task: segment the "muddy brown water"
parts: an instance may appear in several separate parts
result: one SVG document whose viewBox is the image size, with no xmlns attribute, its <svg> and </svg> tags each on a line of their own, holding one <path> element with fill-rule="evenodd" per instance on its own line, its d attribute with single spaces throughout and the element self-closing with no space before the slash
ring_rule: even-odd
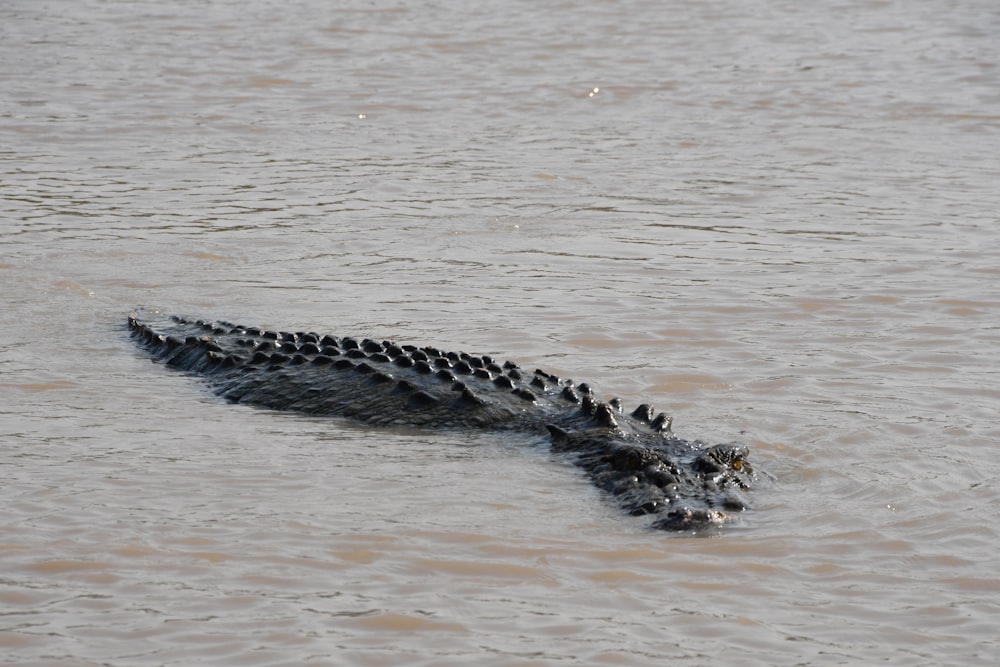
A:
<svg viewBox="0 0 1000 667">
<path fill-rule="evenodd" d="M 1000 607 L 998 508 L 1000 373 L 1000 72 L 996 63 L 1000 13 L 994 2 L 787 2 L 347 3 L 16 1 L 0 4 L 0 526 L 0 663 L 23 665 L 868 665 L 991 665 L 996 660 Z M 591 383 L 603 394 L 668 409 L 685 437 L 746 443 L 765 476 L 734 527 L 709 538 L 664 535 L 619 512 L 575 470 L 531 438 L 483 433 L 396 432 L 227 405 L 193 379 L 151 363 L 127 340 L 124 317 L 137 304 L 264 326 L 367 336 L 487 353 Z"/>
</svg>

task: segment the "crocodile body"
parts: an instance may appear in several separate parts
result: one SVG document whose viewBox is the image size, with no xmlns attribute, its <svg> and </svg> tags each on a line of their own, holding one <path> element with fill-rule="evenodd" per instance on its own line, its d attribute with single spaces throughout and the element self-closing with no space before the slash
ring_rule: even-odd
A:
<svg viewBox="0 0 1000 667">
<path fill-rule="evenodd" d="M 747 507 L 744 494 L 754 479 L 745 448 L 733 445 L 708 446 L 676 437 L 670 429 L 672 419 L 644 404 L 625 412 L 617 399 L 602 402 L 587 384 L 565 380 L 540 370 L 528 372 L 509 362 L 500 363 L 490 357 L 379 341 L 302 332 L 290 333 L 165 315 L 157 311 L 138 310 L 127 318 L 132 337 L 159 362 L 203 377 L 216 393 L 230 401 L 278 410 L 343 417 L 374 426 L 495 430 L 536 433 L 549 438 L 553 451 L 565 453 L 600 488 L 611 494 L 630 515 L 654 515 L 652 527 L 677 531 L 698 530 L 723 524 Z"/>
</svg>

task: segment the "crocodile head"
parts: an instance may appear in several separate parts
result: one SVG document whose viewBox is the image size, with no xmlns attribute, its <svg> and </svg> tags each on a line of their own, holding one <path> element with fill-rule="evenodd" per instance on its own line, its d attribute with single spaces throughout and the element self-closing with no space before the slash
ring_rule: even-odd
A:
<svg viewBox="0 0 1000 667">
<path fill-rule="evenodd" d="M 669 432 L 653 433 L 621 428 L 599 427 L 576 432 L 549 426 L 554 450 L 576 454 L 575 464 L 587 471 L 596 485 L 614 496 L 631 515 L 659 515 L 652 527 L 675 531 L 697 531 L 730 522 L 732 513 L 747 510 L 748 504 L 744 492 L 750 489 L 757 476 L 748 460 L 748 448 L 732 444 L 721 444 L 705 448 L 679 439 Z"/>
</svg>

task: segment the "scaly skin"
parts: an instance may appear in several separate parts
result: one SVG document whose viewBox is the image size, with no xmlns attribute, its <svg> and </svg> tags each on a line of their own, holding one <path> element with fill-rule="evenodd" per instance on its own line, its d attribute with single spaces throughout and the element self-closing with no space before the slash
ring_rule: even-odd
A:
<svg viewBox="0 0 1000 667">
<path fill-rule="evenodd" d="M 616 497 L 620 505 L 632 515 L 656 514 L 652 527 L 677 531 L 691 531 L 722 525 L 730 520 L 730 512 L 746 509 L 743 493 L 755 478 L 745 448 L 732 445 L 707 446 L 679 438 L 669 431 L 672 419 L 644 404 L 626 414 L 617 399 L 601 402 L 588 385 L 564 380 L 540 370 L 528 373 L 510 362 L 498 363 L 493 358 L 365 339 L 340 338 L 310 333 L 273 332 L 221 322 L 204 322 L 139 309 L 127 318 L 132 337 L 154 357 L 170 366 L 203 376 L 215 392 L 230 401 L 279 410 L 343 417 L 374 426 L 497 430 L 536 433 L 549 437 L 554 451 L 566 453 L 602 489 Z"/>
</svg>

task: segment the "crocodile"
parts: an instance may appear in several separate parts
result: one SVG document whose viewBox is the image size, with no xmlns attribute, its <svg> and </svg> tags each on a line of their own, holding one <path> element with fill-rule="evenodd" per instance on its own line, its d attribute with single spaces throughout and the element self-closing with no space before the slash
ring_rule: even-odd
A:
<svg viewBox="0 0 1000 667">
<path fill-rule="evenodd" d="M 724 525 L 749 506 L 745 495 L 756 478 L 745 447 L 734 444 L 710 445 L 677 437 L 671 430 L 672 418 L 644 403 L 627 412 L 619 399 L 601 400 L 588 383 L 576 383 L 541 370 L 527 371 L 509 361 L 501 362 L 492 357 L 370 339 L 303 332 L 282 332 L 224 322 L 180 317 L 140 308 L 127 317 L 131 337 L 158 362 L 203 377 L 214 392 L 230 402 L 313 415 L 342 417 L 376 427 L 471 429 L 537 434 L 549 440 L 551 448 L 585 471 L 595 485 L 615 498 L 624 511 L 634 516 L 651 515 L 650 528 L 699 533 Z"/>
</svg>

